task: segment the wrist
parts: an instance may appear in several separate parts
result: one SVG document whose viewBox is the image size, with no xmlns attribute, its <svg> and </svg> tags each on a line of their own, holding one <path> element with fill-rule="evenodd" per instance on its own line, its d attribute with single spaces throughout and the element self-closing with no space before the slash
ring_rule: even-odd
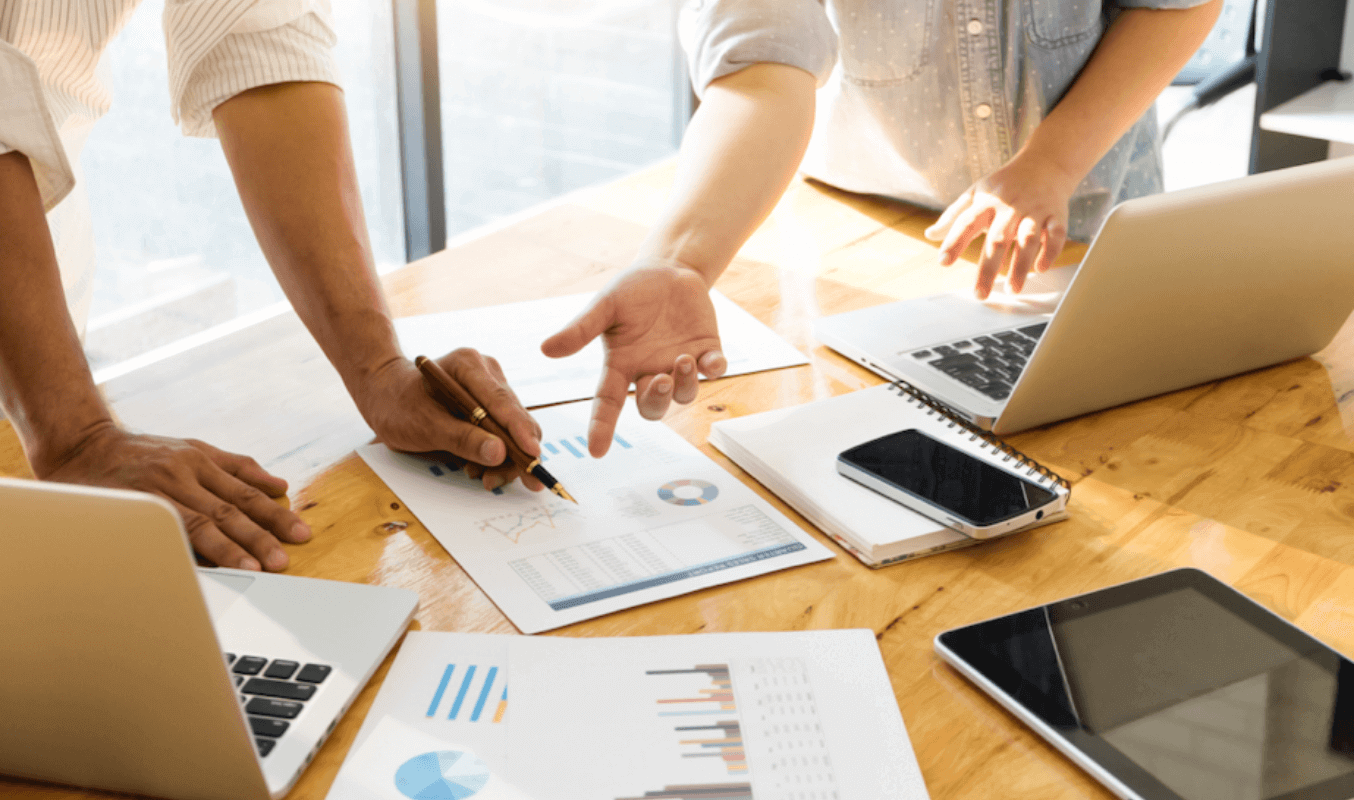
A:
<svg viewBox="0 0 1354 800">
<path fill-rule="evenodd" d="M 1095 163 L 1085 164 L 1072 153 L 1072 148 L 1062 147 L 1051 137 L 1040 137 L 1037 131 L 1008 163 L 1019 171 L 1039 173 L 1042 182 L 1053 187 L 1065 195 L 1070 197 Z"/>
<path fill-rule="evenodd" d="M 78 423 L 69 423 L 58 429 L 31 433 L 23 438 L 25 452 L 34 475 L 40 479 L 48 478 L 89 448 L 95 441 L 123 433 L 110 416 L 105 415 Z"/>
<path fill-rule="evenodd" d="M 722 267 L 717 268 L 708 264 L 703 264 L 682 258 L 674 254 L 664 254 L 652 252 L 641 252 L 634 260 L 628 271 L 633 272 L 643 270 L 670 270 L 678 275 L 688 275 L 697 277 L 708 290 L 712 290 L 722 271 Z"/>
</svg>

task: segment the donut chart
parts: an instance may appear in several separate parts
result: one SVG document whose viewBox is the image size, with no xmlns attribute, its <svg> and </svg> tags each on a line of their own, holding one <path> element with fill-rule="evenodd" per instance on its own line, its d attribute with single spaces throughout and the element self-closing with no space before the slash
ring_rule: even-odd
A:
<svg viewBox="0 0 1354 800">
<path fill-rule="evenodd" d="M 395 776 L 395 784 L 400 793 L 412 800 L 464 800 L 477 794 L 489 781 L 490 771 L 484 763 L 470 752 L 449 750 L 424 753 L 408 760 L 397 769 Z"/>
<path fill-rule="evenodd" d="M 680 479 L 662 485 L 657 492 L 659 499 L 671 504 L 681 506 L 697 506 L 706 504 L 714 500 L 719 494 L 718 487 L 711 483 L 700 479 Z"/>
</svg>

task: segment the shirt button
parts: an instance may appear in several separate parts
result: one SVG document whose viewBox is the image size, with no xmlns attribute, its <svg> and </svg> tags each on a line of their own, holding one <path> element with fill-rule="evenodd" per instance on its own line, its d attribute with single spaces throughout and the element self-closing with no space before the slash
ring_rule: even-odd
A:
<svg viewBox="0 0 1354 800">
<path fill-rule="evenodd" d="M 983 23 L 977 19 L 972 19 L 967 24 L 967 32 L 972 35 L 978 35 L 982 33 L 984 29 Z"/>
<path fill-rule="evenodd" d="M 979 104 L 974 110 L 976 117 L 980 119 L 988 119 L 992 114 L 992 109 L 990 105 L 983 103 L 985 104 Z"/>
</svg>

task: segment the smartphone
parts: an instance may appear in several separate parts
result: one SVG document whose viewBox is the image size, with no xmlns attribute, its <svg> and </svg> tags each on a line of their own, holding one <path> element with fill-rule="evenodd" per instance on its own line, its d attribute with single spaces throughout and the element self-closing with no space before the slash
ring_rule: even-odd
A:
<svg viewBox="0 0 1354 800">
<path fill-rule="evenodd" d="M 1065 507 L 1066 493 L 1052 489 L 1021 476 L 1015 469 L 1007 470 L 941 442 L 916 429 L 907 429 L 859 445 L 838 454 L 837 472 L 924 515 L 974 538 L 991 538 L 1032 524 Z"/>
</svg>

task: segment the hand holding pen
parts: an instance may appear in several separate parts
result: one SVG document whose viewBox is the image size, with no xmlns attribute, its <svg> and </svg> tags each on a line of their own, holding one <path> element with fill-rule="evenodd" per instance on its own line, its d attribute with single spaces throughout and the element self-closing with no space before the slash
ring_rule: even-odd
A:
<svg viewBox="0 0 1354 800">
<path fill-rule="evenodd" d="M 471 348 L 461 348 L 436 359 L 440 367 L 473 395 L 508 435 L 491 432 L 449 412 L 447 406 L 437 399 L 422 372 L 407 358 L 390 359 L 365 378 L 353 396 L 367 421 L 383 443 L 395 450 L 415 453 L 441 451 L 450 453 L 464 463 L 467 476 L 482 479 L 486 490 L 505 486 L 520 477 L 525 487 L 536 492 L 543 488 L 539 481 L 513 463 L 505 441 L 511 439 L 526 453 L 540 453 L 541 429 L 512 391 L 497 361 Z"/>
<path fill-rule="evenodd" d="M 534 441 L 536 454 L 528 453 L 489 413 L 477 399 L 434 361 L 421 355 L 415 359 L 415 363 L 427 382 L 433 396 L 454 415 L 493 434 L 502 440 L 508 451 L 508 460 L 525 474 L 533 477 L 559 497 L 573 502 L 577 502 L 543 466 L 539 457 L 539 443 Z"/>
</svg>

